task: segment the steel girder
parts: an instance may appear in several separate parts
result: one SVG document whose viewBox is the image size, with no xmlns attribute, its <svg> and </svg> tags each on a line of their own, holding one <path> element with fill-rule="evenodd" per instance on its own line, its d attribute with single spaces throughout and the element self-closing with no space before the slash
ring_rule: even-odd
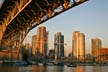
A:
<svg viewBox="0 0 108 72">
<path fill-rule="evenodd" d="M 5 0 L 5 1 L 1 9 L 0 10 L 0 45 L 1 43 L 1 39 L 2 39 L 4 35 L 8 25 L 12 23 L 11 22 L 15 19 L 13 18 L 16 18 L 19 13 L 33 0 Z"/>
<path fill-rule="evenodd" d="M 66 11 L 71 8 L 76 6 L 88 0 L 81 0 L 78 2 L 75 1 L 77 0 L 12 0 L 15 2 L 15 6 L 13 6 L 12 5 L 11 10 L 7 10 L 6 12 L 8 12 L 6 16 L 7 17 L 3 17 L 3 20 L 0 25 L 0 32 L 1 36 L 0 34 L 1 45 L 11 47 L 12 49 L 12 47 L 16 48 L 20 48 L 24 39 L 30 30 L 46 21 L 60 14 L 65 11 Z"/>
</svg>

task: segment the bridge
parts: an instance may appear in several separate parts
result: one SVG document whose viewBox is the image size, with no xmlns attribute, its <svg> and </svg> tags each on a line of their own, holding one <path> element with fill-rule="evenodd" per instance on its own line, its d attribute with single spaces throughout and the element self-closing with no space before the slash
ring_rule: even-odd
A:
<svg viewBox="0 0 108 72">
<path fill-rule="evenodd" d="M 15 48 L 19 49 L 21 46 L 26 36 L 30 31 L 31 30 L 37 26 L 43 23 L 60 14 L 70 9 L 83 3 L 87 1 L 88 0 L 5 0 L 0 9 L 0 47 L 3 48 Z"/>
</svg>

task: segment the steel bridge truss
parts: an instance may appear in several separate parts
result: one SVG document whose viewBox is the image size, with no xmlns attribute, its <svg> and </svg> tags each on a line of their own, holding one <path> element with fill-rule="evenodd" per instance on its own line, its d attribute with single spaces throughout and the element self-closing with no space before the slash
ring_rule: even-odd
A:
<svg viewBox="0 0 108 72">
<path fill-rule="evenodd" d="M 26 36 L 29 32 L 31 30 L 35 27 L 52 18 L 62 13 L 63 12 L 67 11 L 67 10 L 72 8 L 80 4 L 85 2 L 86 1 L 88 0 L 77 0 L 79 1 L 75 0 L 5 0 L 5 1 L 1 9 L 0 14 L 0 46 L 2 47 L 11 48 L 15 48 L 19 49 L 21 46 Z"/>
</svg>

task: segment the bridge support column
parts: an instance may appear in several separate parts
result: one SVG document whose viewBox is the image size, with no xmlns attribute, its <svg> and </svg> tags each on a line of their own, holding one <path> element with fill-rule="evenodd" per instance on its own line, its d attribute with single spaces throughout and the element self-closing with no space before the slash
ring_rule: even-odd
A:
<svg viewBox="0 0 108 72">
<path fill-rule="evenodd" d="M 4 25 L 0 25 L 0 47 L 1 45 L 2 39 L 4 32 L 6 28 L 5 23 Z"/>
<path fill-rule="evenodd" d="M 1 45 L 1 40 L 3 35 L 2 30 L 1 24 L 0 26 L 0 47 Z"/>
</svg>

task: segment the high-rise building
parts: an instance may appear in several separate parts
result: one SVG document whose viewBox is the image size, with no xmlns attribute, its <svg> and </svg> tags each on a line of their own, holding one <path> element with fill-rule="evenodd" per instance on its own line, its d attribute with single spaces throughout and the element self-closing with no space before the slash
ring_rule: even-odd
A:
<svg viewBox="0 0 108 72">
<path fill-rule="evenodd" d="M 100 48 L 96 50 L 95 49 L 95 53 L 98 53 L 98 56 L 94 57 L 95 61 L 98 62 L 107 62 L 108 60 L 108 48 Z"/>
<path fill-rule="evenodd" d="M 85 36 L 82 32 L 81 34 L 80 31 L 74 31 L 73 36 L 72 44 L 73 42 L 72 47 L 72 54 L 76 59 L 80 61 L 84 60 L 85 56 Z"/>
<path fill-rule="evenodd" d="M 33 35 L 32 38 L 32 54 L 35 55 L 36 53 L 36 35 Z"/>
<path fill-rule="evenodd" d="M 103 62 L 107 62 L 108 60 L 108 48 L 100 48 L 99 51 L 99 55 L 97 61 Z"/>
<path fill-rule="evenodd" d="M 43 55 L 47 55 L 48 47 L 48 31 L 46 31 L 46 27 L 42 26 L 41 26 L 39 27 L 38 27 L 37 32 L 36 36 L 37 34 L 36 39 L 36 53 L 39 53 Z"/>
<path fill-rule="evenodd" d="M 30 45 L 30 43 L 26 43 L 25 46 L 27 52 L 28 50 L 28 54 L 31 55 L 32 53 L 32 49 Z"/>
<path fill-rule="evenodd" d="M 54 59 L 54 55 L 55 55 L 54 49 L 50 49 L 52 50 L 49 50 L 49 54 L 48 55 L 50 59 Z"/>
<path fill-rule="evenodd" d="M 64 35 L 61 34 L 61 32 L 57 32 L 55 35 L 54 42 L 55 55 L 56 58 L 59 58 L 64 57 Z"/>
<path fill-rule="evenodd" d="M 30 47 L 30 43 L 26 43 L 25 46 L 25 47 L 27 51 Z"/>
<path fill-rule="evenodd" d="M 99 54 L 99 49 L 102 48 L 102 44 L 100 39 L 98 38 L 94 38 L 96 39 L 92 39 L 92 55 L 95 59 Z"/>
</svg>

